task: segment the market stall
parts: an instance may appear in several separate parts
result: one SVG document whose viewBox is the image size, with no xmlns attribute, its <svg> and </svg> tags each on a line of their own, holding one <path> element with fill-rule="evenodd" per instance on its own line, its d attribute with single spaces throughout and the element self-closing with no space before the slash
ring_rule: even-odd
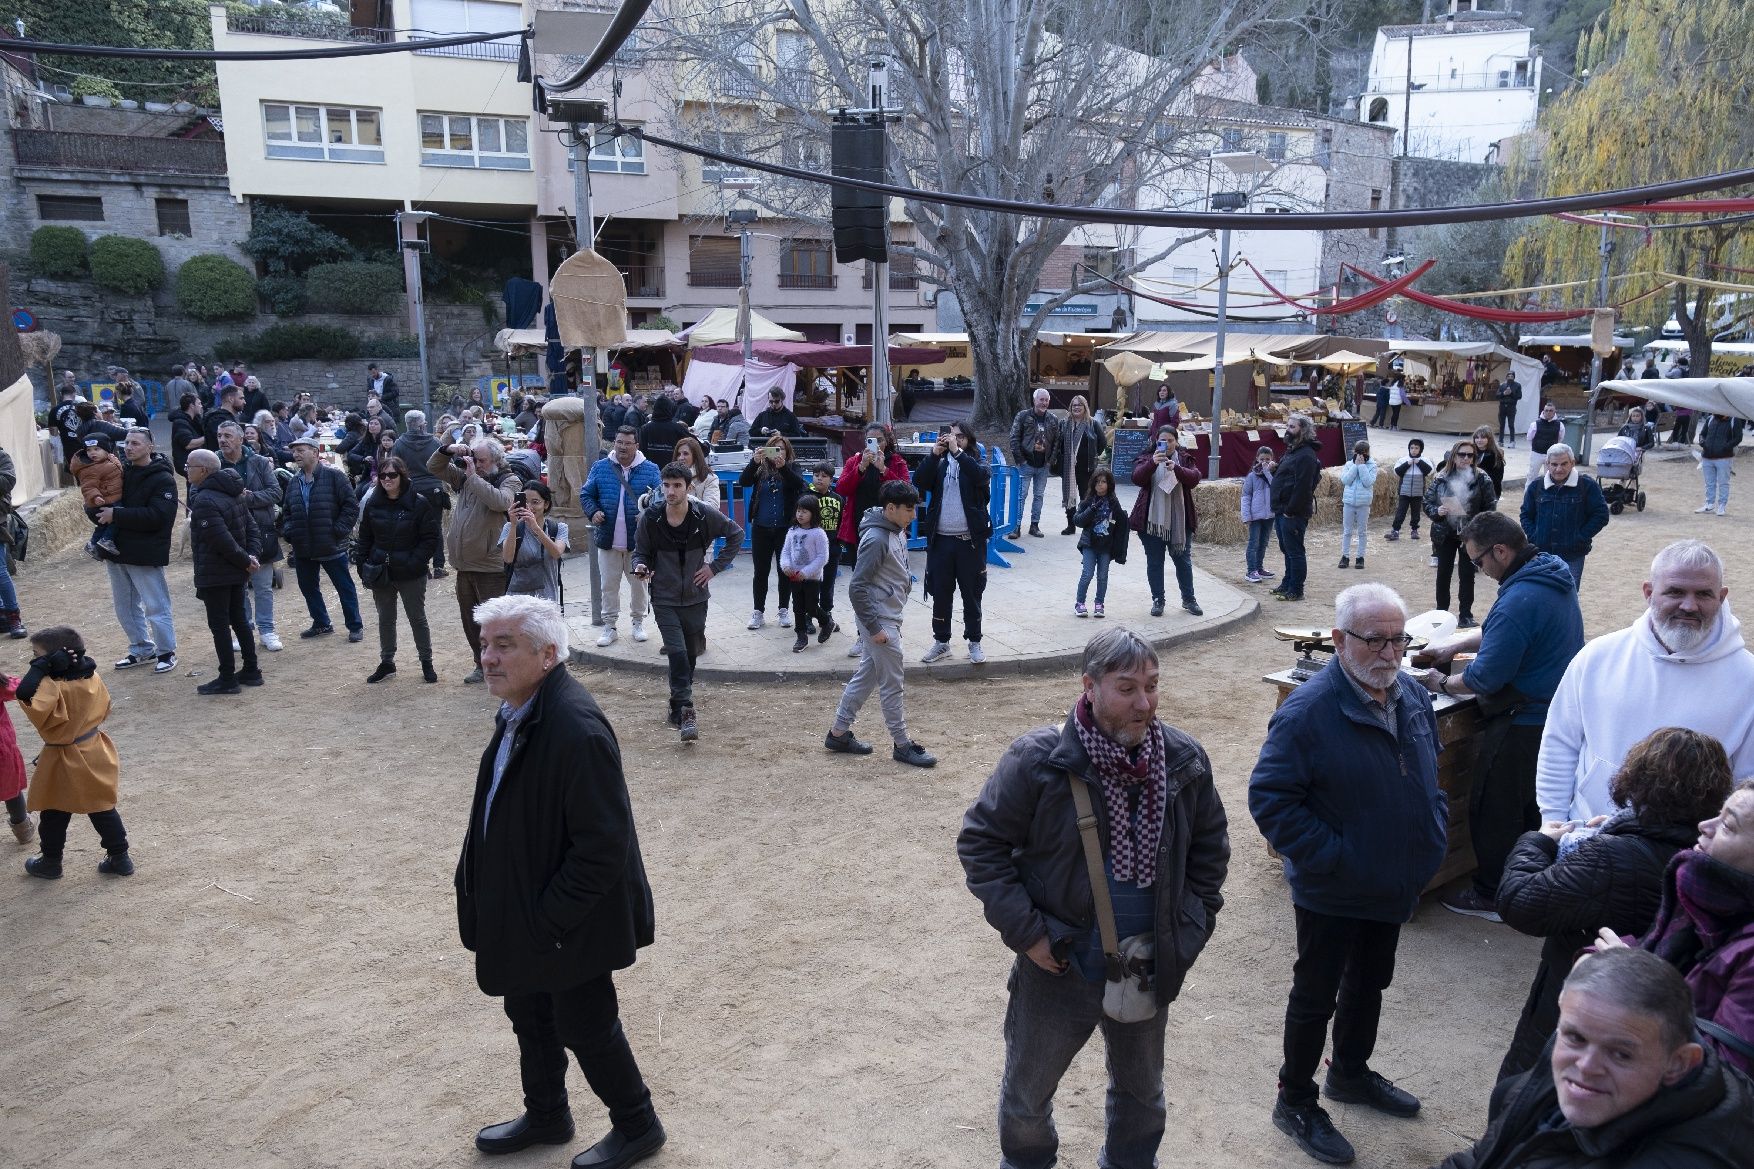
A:
<svg viewBox="0 0 1754 1169">
<path fill-rule="evenodd" d="M 897 382 L 897 409 L 893 412 L 896 419 L 924 425 L 941 424 L 970 416 L 974 407 L 974 369 L 968 335 L 964 333 L 892 333 L 890 344 L 911 348 L 931 348 L 943 354 L 940 361 L 923 369 L 917 366 L 893 367 Z"/>
<path fill-rule="evenodd" d="M 1388 350 L 1401 359 L 1401 368 L 1407 379 L 1408 401 L 1401 414 L 1401 430 L 1448 435 L 1468 434 L 1481 425 L 1496 429 L 1498 408 L 1489 386 L 1514 372 L 1524 394 L 1518 405 L 1516 429 L 1520 435 L 1539 413 L 1541 365 L 1538 360 L 1491 342 L 1447 342 L 1408 340 L 1388 342 Z"/>
<path fill-rule="evenodd" d="M 1159 385 L 1168 384 L 1178 399 L 1192 409 L 1210 411 L 1213 361 L 1217 336 L 1211 331 L 1139 332 L 1097 347 L 1098 367 L 1092 373 L 1093 407 L 1146 413 Z M 1294 364 L 1306 364 L 1348 347 L 1364 351 L 1383 344 L 1375 340 L 1311 334 L 1225 332 L 1225 402 L 1228 407 L 1257 409 L 1268 405 L 1270 380 Z M 1123 352 L 1133 353 L 1166 367 L 1160 374 L 1133 384 L 1122 393 L 1102 360 Z"/>
<path fill-rule="evenodd" d="M 1590 371 L 1593 354 L 1591 334 L 1538 334 L 1521 337 L 1516 346 L 1517 350 L 1539 362 L 1550 357 L 1558 377 L 1540 388 L 1541 398 L 1553 401 L 1562 412 L 1583 411 L 1589 398 Z M 1631 337 L 1614 336 L 1615 352 L 1604 357 L 1602 364 L 1602 380 L 1620 377 L 1622 364 L 1633 348 Z"/>
<path fill-rule="evenodd" d="M 1105 332 L 1075 333 L 1044 330 L 1038 333 L 1030 354 L 1031 387 L 1048 389 L 1052 406 L 1058 409 L 1067 408 L 1073 396 L 1084 395 L 1089 400 L 1096 391 L 1094 377 L 1101 358 L 1100 349 L 1124 340 L 1131 334 Z M 1091 409 L 1098 408 L 1092 400 Z"/>
</svg>

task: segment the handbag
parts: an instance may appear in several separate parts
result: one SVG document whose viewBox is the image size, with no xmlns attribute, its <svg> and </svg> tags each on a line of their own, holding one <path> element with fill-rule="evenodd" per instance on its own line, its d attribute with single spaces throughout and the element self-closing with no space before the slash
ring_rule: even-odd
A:
<svg viewBox="0 0 1754 1169">
<path fill-rule="evenodd" d="M 1144 933 L 1117 940 L 1115 920 L 1101 850 L 1097 824 L 1087 781 L 1068 771 L 1077 817 L 1077 824 L 1087 864 L 1106 968 L 1103 1013 L 1107 1017 L 1123 1024 L 1151 1020 L 1157 1012 L 1155 989 L 1155 934 Z"/>
<path fill-rule="evenodd" d="M 369 558 L 360 564 L 358 569 L 361 582 L 368 588 L 374 588 L 388 583 L 388 561 L 386 553 L 374 552 Z"/>
</svg>

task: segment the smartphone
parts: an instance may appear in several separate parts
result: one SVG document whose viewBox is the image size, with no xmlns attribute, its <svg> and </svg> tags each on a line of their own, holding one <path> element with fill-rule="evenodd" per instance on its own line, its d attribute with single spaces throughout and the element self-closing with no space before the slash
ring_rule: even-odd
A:
<svg viewBox="0 0 1754 1169">
<path fill-rule="evenodd" d="M 1168 453 L 1169 449 L 1169 443 L 1165 440 L 1159 440 L 1157 447 L 1157 453 Z"/>
<path fill-rule="evenodd" d="M 875 454 L 879 451 L 880 445 L 879 440 L 874 437 L 868 437 L 865 444 L 867 452 Z"/>
</svg>

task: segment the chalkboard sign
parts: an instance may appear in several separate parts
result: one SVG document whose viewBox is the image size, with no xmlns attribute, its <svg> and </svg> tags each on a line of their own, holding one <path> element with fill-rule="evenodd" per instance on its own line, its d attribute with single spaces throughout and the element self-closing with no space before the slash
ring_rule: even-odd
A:
<svg viewBox="0 0 1754 1169">
<path fill-rule="evenodd" d="M 1342 444 L 1342 461 L 1347 463 L 1351 460 L 1354 447 L 1357 442 L 1368 442 L 1368 425 L 1362 420 L 1353 419 L 1340 421 Z"/>
<path fill-rule="evenodd" d="M 1146 448 L 1149 431 L 1144 428 L 1118 428 L 1115 432 L 1110 466 L 1115 470 L 1117 477 L 1124 481 L 1131 472 L 1137 460 Z"/>
</svg>

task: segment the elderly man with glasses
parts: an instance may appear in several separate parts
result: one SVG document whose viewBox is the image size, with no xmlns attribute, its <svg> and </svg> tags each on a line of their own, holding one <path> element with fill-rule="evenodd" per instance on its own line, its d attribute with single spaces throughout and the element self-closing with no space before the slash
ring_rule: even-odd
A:
<svg viewBox="0 0 1754 1169">
<path fill-rule="evenodd" d="M 1384 992 L 1392 980 L 1399 933 L 1447 853 L 1447 798 L 1437 784 L 1438 731 L 1429 694 L 1400 668 L 1407 644 L 1405 603 L 1392 589 L 1367 582 L 1347 589 L 1337 597 L 1333 658 L 1323 670 L 1293 691 L 1273 716 L 1249 786 L 1249 808 L 1263 836 L 1282 858 L 1295 915 L 1297 952 L 1283 1035 L 1283 1056 L 1273 1122 L 1313 1158 L 1338 1165 L 1354 1160 L 1353 1148 L 1320 1106 L 1315 1078 L 1333 1019 L 1333 1054 L 1323 1090 L 1331 1100 L 1364 1105 L 1397 1118 L 1416 1115 L 1421 1102 L 1370 1067 Z"/>
</svg>

